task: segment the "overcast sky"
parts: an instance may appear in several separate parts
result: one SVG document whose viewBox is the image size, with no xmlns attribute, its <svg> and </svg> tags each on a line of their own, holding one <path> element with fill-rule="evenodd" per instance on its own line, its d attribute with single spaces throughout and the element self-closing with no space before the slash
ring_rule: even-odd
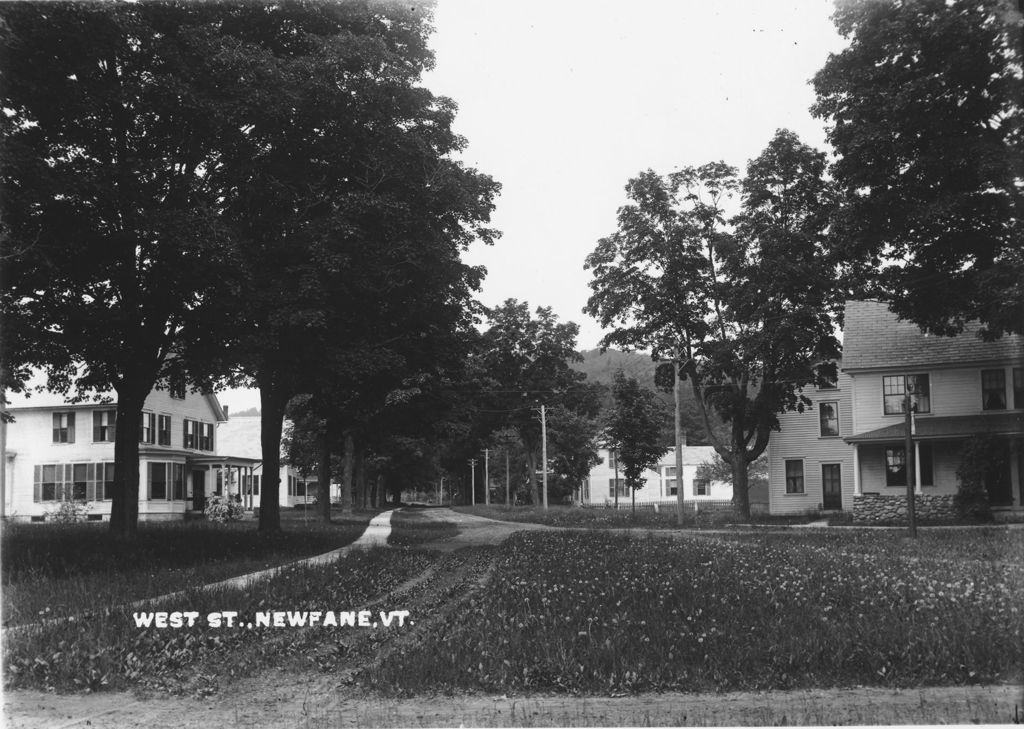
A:
<svg viewBox="0 0 1024 729">
<path fill-rule="evenodd" d="M 790 128 L 810 145 L 826 150 L 823 124 L 808 113 L 814 97 L 809 81 L 830 54 L 844 47 L 830 20 L 832 0 L 655 0 L 622 2 L 552 0 L 520 1 L 438 0 L 433 41 L 437 64 L 423 81 L 436 94 L 452 97 L 460 107 L 454 128 L 469 141 L 462 160 L 503 184 L 491 224 L 504 234 L 493 247 L 475 246 L 466 259 L 489 269 L 480 298 L 488 306 L 513 298 L 552 307 L 561 320 L 580 324 L 579 348 L 595 348 L 603 332 L 582 310 L 590 293 L 583 263 L 600 238 L 614 232 L 616 209 L 625 202 L 623 188 L 629 179 L 648 167 L 660 173 L 720 159 L 741 169 L 762 151 L 777 128 Z M 235 411 L 259 405 L 257 392 L 227 391 L 220 398 Z"/>
</svg>

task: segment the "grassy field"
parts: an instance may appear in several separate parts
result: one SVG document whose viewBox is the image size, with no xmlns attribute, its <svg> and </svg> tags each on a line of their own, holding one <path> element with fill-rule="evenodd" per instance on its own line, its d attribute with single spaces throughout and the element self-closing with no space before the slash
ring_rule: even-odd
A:
<svg viewBox="0 0 1024 729">
<path fill-rule="evenodd" d="M 30 688 L 61 691 L 89 691 L 137 686 L 200 695 L 215 692 L 221 683 L 269 666 L 279 666 L 297 656 L 314 664 L 335 665 L 344 655 L 344 633 L 359 628 L 289 627 L 247 627 L 258 611 L 368 610 L 371 600 L 423 571 L 429 564 L 428 556 L 407 550 L 357 550 L 328 567 L 285 567 L 279 575 L 241 590 L 194 591 L 176 599 L 148 604 L 146 610 L 193 611 L 200 615 L 193 627 L 139 627 L 132 612 L 122 609 L 94 619 L 52 622 L 41 629 L 14 631 L 4 636 L 4 678 L 6 688 Z M 209 623 L 209 614 L 237 611 L 239 624 L 229 628 L 224 617 L 219 626 Z"/>
<path fill-rule="evenodd" d="M 385 659 L 364 678 L 365 684 L 402 694 L 449 690 L 504 692 L 552 691 L 597 694 L 664 690 L 707 691 L 877 686 L 884 687 L 1020 682 L 1024 655 L 1024 616 L 1021 604 L 1022 570 L 985 558 L 992 545 L 976 531 L 925 535 L 904 555 L 901 541 L 883 538 L 876 545 L 856 534 L 820 535 L 800 531 L 795 536 L 745 535 L 740 538 L 633 539 L 605 533 L 520 533 L 507 542 L 492 580 L 469 610 L 411 651 Z M 1003 531 L 1004 547 L 1019 554 L 1022 533 Z M 935 558 L 921 559 L 935 547 Z"/>
<path fill-rule="evenodd" d="M 678 528 L 675 510 L 662 510 L 658 513 L 648 510 L 640 510 L 635 513 L 628 509 L 582 508 L 562 505 L 552 506 L 545 510 L 541 507 L 492 505 L 488 506 L 453 506 L 456 511 L 504 521 L 535 523 L 563 527 L 594 528 L 629 528 L 633 527 L 663 529 Z M 736 519 L 730 514 L 709 512 L 695 515 L 690 511 L 684 515 L 684 526 L 691 528 L 719 526 Z"/>
<path fill-rule="evenodd" d="M 99 611 L 139 599 L 160 595 L 283 564 L 299 558 L 329 551 L 356 540 L 376 511 L 345 517 L 335 514 L 331 525 L 317 521 L 315 515 L 283 509 L 281 534 L 260 536 L 253 521 L 220 524 L 209 522 L 140 523 L 136 541 L 126 550 L 109 535 L 105 524 L 56 525 L 40 524 L 4 524 L 2 536 L 2 598 L 4 626 L 21 625 L 42 619 Z"/>
</svg>

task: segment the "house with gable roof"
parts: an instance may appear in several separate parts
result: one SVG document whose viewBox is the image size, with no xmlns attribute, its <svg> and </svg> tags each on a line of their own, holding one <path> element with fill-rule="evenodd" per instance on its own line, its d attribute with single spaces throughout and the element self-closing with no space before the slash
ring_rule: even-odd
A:
<svg viewBox="0 0 1024 729">
<path fill-rule="evenodd" d="M 9 393 L 7 411 L 14 421 L 2 425 L 3 517 L 26 521 L 44 521 L 64 502 L 89 502 L 89 520 L 109 520 L 114 476 L 114 437 L 117 426 L 116 401 L 99 393 L 85 402 L 74 402 L 57 393 L 32 388 L 26 393 Z M 202 513 L 207 498 L 216 495 L 241 496 L 239 486 L 258 472 L 261 459 L 225 453 L 218 445 L 218 426 L 228 421 L 228 415 L 215 395 L 189 391 L 182 382 L 166 390 L 153 390 L 146 398 L 141 419 L 139 454 L 140 475 L 139 520 L 183 519 L 189 513 Z"/>
<path fill-rule="evenodd" d="M 836 388 L 805 392 L 814 405 L 802 413 L 784 413 L 769 446 L 769 506 L 771 513 L 823 510 L 853 511 L 855 520 L 867 522 L 905 518 L 908 457 L 912 459 L 917 510 L 923 518 L 942 518 L 953 514 L 963 444 L 974 436 L 990 436 L 999 450 L 1001 467 L 986 483 L 989 501 L 996 512 L 1024 510 L 1024 338 L 1011 334 L 989 343 L 978 337 L 979 325 L 971 324 L 957 337 L 926 335 L 912 322 L 898 320 L 883 301 L 849 301 L 846 306 L 842 361 Z M 905 446 L 906 424 L 905 403 L 908 392 L 912 406 L 912 448 L 908 455 Z"/>
</svg>

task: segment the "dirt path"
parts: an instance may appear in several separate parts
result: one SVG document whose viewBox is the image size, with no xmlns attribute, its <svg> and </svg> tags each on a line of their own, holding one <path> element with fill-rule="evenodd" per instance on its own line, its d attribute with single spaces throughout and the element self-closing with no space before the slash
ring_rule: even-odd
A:
<svg viewBox="0 0 1024 729">
<path fill-rule="evenodd" d="M 914 689 L 901 692 L 877 689 L 711 694 L 664 693 L 613 698 L 602 697 L 540 696 L 518 697 L 466 695 L 393 700 L 371 696 L 353 682 L 354 674 L 442 624 L 487 581 L 495 562 L 495 546 L 522 529 L 550 530 L 554 527 L 496 521 L 443 509 L 422 510 L 424 520 L 454 522 L 459 528 L 457 537 L 421 546 L 441 552 L 431 567 L 367 607 L 408 609 L 417 621 L 408 630 L 354 632 L 343 656 L 333 656 L 332 670 L 326 673 L 288 663 L 233 683 L 212 697 L 145 697 L 125 692 L 84 695 L 56 695 L 35 691 L 11 691 L 4 695 L 4 725 L 13 729 L 54 729 L 62 727 L 108 727 L 112 729 L 200 729 L 208 727 L 300 727 L 304 729 L 384 726 L 566 726 L 848 724 L 1005 723 L 1024 713 L 1024 697 L 1019 686 Z"/>
</svg>

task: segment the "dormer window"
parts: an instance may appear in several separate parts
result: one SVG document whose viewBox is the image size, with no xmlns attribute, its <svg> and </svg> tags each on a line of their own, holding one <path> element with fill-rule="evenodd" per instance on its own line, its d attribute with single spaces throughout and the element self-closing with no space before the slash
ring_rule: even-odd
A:
<svg viewBox="0 0 1024 729">
<path fill-rule="evenodd" d="M 184 400 L 186 396 L 186 387 L 184 378 L 179 375 L 172 375 L 169 380 L 169 394 L 172 399 Z"/>
<path fill-rule="evenodd" d="M 1006 410 L 1005 370 L 1001 369 L 981 370 L 982 394 L 982 404 L 983 410 Z"/>
</svg>

